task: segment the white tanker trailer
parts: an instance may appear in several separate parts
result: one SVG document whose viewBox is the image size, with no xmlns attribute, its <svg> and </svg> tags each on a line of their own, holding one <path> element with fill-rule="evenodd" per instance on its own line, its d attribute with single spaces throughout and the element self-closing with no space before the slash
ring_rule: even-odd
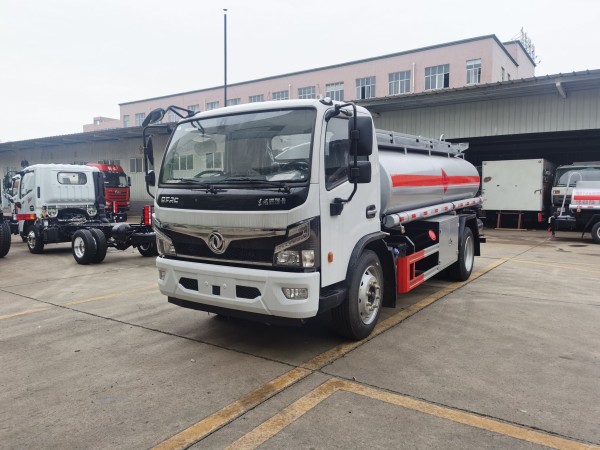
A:
<svg viewBox="0 0 600 450">
<path fill-rule="evenodd" d="M 361 339 L 369 335 L 377 322 L 382 306 L 395 306 L 397 293 L 407 292 L 442 271 L 457 280 L 467 280 L 473 270 L 474 256 L 479 255 L 481 238 L 475 211 L 482 203 L 475 195 L 480 185 L 477 170 L 462 158 L 466 145 L 376 130 L 369 112 L 350 103 L 342 104 L 325 99 L 280 101 L 241 105 L 195 114 L 176 107 L 167 108 L 182 117 L 167 146 L 158 176 L 152 171 L 146 173 L 147 186 L 156 186 L 154 226 L 160 255 L 157 259 L 159 289 L 174 305 L 229 316 L 240 316 L 272 323 L 301 323 L 323 312 L 331 312 L 336 330 L 352 339 Z M 146 167 L 153 167 L 154 160 L 150 133 L 167 111 L 160 109 L 149 114 L 144 129 Z"/>
</svg>

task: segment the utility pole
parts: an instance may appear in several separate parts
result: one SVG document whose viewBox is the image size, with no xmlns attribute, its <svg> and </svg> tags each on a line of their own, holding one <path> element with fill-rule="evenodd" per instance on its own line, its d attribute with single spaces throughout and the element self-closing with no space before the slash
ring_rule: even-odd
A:
<svg viewBox="0 0 600 450">
<path fill-rule="evenodd" d="M 223 9 L 224 13 L 224 103 L 223 107 L 227 107 L 227 9 Z"/>
</svg>

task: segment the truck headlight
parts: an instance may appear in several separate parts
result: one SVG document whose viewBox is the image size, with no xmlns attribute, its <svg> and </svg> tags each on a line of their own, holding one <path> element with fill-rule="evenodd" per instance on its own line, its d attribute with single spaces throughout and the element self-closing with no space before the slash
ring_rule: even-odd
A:
<svg viewBox="0 0 600 450">
<path fill-rule="evenodd" d="M 318 241 L 319 227 L 319 221 L 317 217 L 310 220 L 292 225 L 288 228 L 285 241 L 274 248 L 274 265 L 279 266 L 305 268 L 315 268 L 318 264 L 319 245 Z"/>
<path fill-rule="evenodd" d="M 156 234 L 157 250 L 160 256 L 176 256 L 177 254 L 174 246 L 171 239 L 160 231 L 158 231 L 155 226 L 154 230 Z"/>
</svg>

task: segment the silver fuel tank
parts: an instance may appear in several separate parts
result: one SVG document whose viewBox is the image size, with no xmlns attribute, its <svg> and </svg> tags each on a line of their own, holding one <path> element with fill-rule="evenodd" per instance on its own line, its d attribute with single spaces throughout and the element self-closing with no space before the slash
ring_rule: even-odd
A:
<svg viewBox="0 0 600 450">
<path fill-rule="evenodd" d="M 405 151 L 405 149 L 386 148 L 379 145 L 379 154 L 381 189 L 381 215 L 385 215 L 451 201 L 475 197 L 480 185 L 480 178 L 477 170 L 472 164 L 453 154 L 441 154 Z"/>
</svg>

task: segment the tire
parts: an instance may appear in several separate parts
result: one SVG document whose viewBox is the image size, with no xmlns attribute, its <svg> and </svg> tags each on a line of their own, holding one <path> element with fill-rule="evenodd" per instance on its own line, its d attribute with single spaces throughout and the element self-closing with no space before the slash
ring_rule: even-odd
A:
<svg viewBox="0 0 600 450">
<path fill-rule="evenodd" d="M 360 257 L 357 263 L 352 270 L 348 295 L 342 304 L 332 310 L 333 325 L 340 334 L 352 340 L 360 340 L 366 338 L 372 332 L 379 318 L 383 296 L 383 273 L 379 259 L 373 251 L 367 249 Z"/>
<path fill-rule="evenodd" d="M 475 244 L 473 234 L 469 227 L 465 226 L 459 245 L 459 250 L 458 259 L 455 263 L 448 267 L 447 272 L 449 279 L 456 281 L 464 281 L 469 278 L 473 270 L 475 250 Z"/>
<path fill-rule="evenodd" d="M 39 254 L 43 253 L 44 245 L 43 239 L 39 232 L 36 229 L 35 225 L 30 225 L 27 229 L 26 236 L 27 240 L 27 244 L 29 251 L 33 254 Z"/>
<path fill-rule="evenodd" d="M 137 248 L 140 254 L 145 257 L 157 256 L 158 254 L 156 243 L 157 242 L 153 241 L 152 242 L 140 244 Z"/>
<path fill-rule="evenodd" d="M 74 233 L 72 241 L 72 251 L 74 258 L 78 264 L 86 265 L 92 262 L 94 257 L 95 257 L 97 248 L 95 239 L 89 229 L 81 229 Z"/>
<path fill-rule="evenodd" d="M 592 238 L 595 243 L 600 244 L 600 221 L 594 224 L 592 228 L 591 233 Z"/>
<path fill-rule="evenodd" d="M 0 225 L 0 258 L 4 257 L 9 252 L 11 244 L 11 232 L 9 223 L 1 218 L 0 214 L 0 219 L 2 222 Z"/>
<path fill-rule="evenodd" d="M 96 245 L 96 251 L 95 255 L 91 258 L 91 263 L 101 263 L 105 259 L 107 251 L 107 242 L 106 237 L 102 231 L 102 230 L 95 228 L 90 228 L 89 230 L 93 237 L 95 241 Z"/>
</svg>

